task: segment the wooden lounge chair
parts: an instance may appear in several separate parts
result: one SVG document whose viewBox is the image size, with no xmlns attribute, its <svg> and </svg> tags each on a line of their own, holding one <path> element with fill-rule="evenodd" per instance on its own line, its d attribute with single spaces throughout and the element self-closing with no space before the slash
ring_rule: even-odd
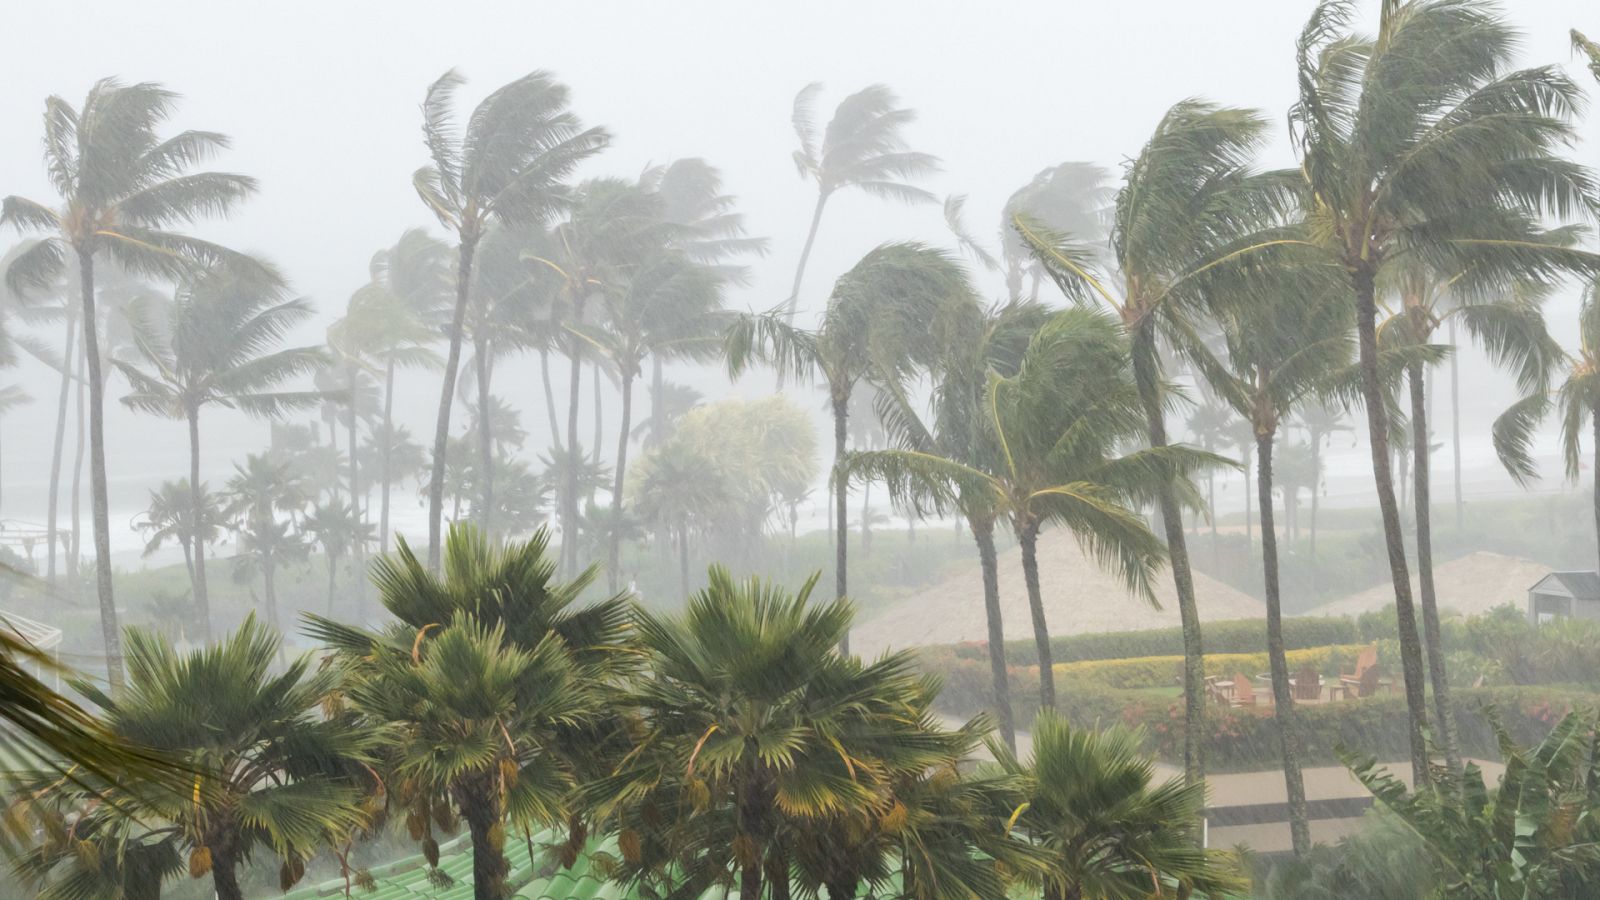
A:
<svg viewBox="0 0 1600 900">
<path fill-rule="evenodd" d="M 1354 672 L 1341 672 L 1339 680 L 1347 696 L 1353 690 L 1359 691 L 1363 678 L 1368 670 L 1375 668 L 1377 664 L 1377 645 L 1373 644 L 1362 649 L 1358 655 Z"/>
<path fill-rule="evenodd" d="M 1322 692 L 1322 684 L 1320 672 L 1308 665 L 1300 670 L 1295 677 L 1292 689 L 1292 696 L 1297 701 L 1320 701 Z"/>
<path fill-rule="evenodd" d="M 1253 684 L 1250 678 L 1242 674 L 1236 674 L 1233 679 L 1234 688 L 1232 696 L 1229 701 L 1229 705 L 1235 708 L 1256 706 L 1256 697 Z"/>
<path fill-rule="evenodd" d="M 1388 690 L 1391 686 L 1391 682 L 1381 679 L 1381 671 L 1378 666 L 1374 665 L 1365 669 L 1356 688 L 1358 698 L 1367 698 L 1375 695 L 1381 690 Z"/>
</svg>

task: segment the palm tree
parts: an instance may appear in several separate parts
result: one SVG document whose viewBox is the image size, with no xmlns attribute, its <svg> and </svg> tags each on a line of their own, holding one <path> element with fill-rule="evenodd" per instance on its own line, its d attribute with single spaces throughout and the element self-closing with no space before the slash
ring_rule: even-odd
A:
<svg viewBox="0 0 1600 900">
<path fill-rule="evenodd" d="M 1042 170 L 1026 185 L 1012 193 L 1002 209 L 1001 236 L 1001 258 L 1009 297 L 1022 297 L 1024 278 L 1030 282 L 1028 298 L 1037 301 L 1040 281 L 1047 275 L 1010 223 L 1020 214 L 1052 230 L 1086 239 L 1104 234 L 1116 193 L 1108 186 L 1108 172 L 1096 164 L 1081 162 L 1065 162 Z"/>
<path fill-rule="evenodd" d="M 308 300 L 286 297 L 275 274 L 267 280 L 213 267 L 184 281 L 172 299 L 156 308 L 138 307 L 134 318 L 138 361 L 113 361 L 132 389 L 121 401 L 130 408 L 187 422 L 189 434 L 189 481 L 194 512 L 191 521 L 201 521 L 206 510 L 200 478 L 200 412 L 207 406 L 225 406 L 259 417 L 276 418 L 288 411 L 310 407 L 325 396 L 320 392 L 280 390 L 282 383 L 322 367 L 328 359 L 319 347 L 272 349 L 293 327 L 313 314 Z M 193 594 L 204 639 L 210 639 L 210 613 L 203 541 L 193 544 Z"/>
<path fill-rule="evenodd" d="M 150 491 L 150 505 L 140 518 L 135 520 L 134 527 L 147 537 L 142 556 L 147 558 L 155 553 L 169 540 L 176 540 L 181 547 L 192 586 L 194 579 L 194 548 L 197 543 L 214 543 L 224 517 L 216 498 L 201 483 L 200 492 L 205 526 L 202 533 L 196 527 L 194 495 L 186 478 L 173 481 L 164 481 L 158 489 Z"/>
<path fill-rule="evenodd" d="M 923 492 L 945 495 L 951 503 L 962 490 L 990 495 L 989 508 L 1010 521 L 1019 544 L 1039 662 L 1041 707 L 1055 709 L 1052 648 L 1044 610 L 1036 553 L 1039 533 L 1046 523 L 1060 522 L 1105 566 L 1115 569 L 1135 594 L 1151 597 L 1150 578 L 1164 557 L 1160 543 L 1131 505 L 1154 495 L 1170 470 L 1185 473 L 1218 458 L 1179 446 L 1139 450 L 1119 456 L 1115 447 L 1141 434 L 1145 411 L 1131 373 L 1124 341 L 1115 323 L 1092 309 L 1069 309 L 1055 316 L 1033 335 L 1014 377 L 990 377 L 986 400 L 995 456 L 973 464 L 908 449 L 854 453 L 845 466 L 849 472 L 882 477 L 893 485 L 913 483 Z"/>
<path fill-rule="evenodd" d="M 353 294 L 336 333 L 338 343 L 357 360 L 369 360 L 381 373 L 383 387 L 381 431 L 368 437 L 379 449 L 377 467 L 380 495 L 378 552 L 387 552 L 389 544 L 390 489 L 395 478 L 393 400 L 396 368 L 427 368 L 438 364 L 437 355 L 427 346 L 438 337 L 433 324 L 450 300 L 449 247 L 420 229 L 407 230 L 394 245 L 375 254 L 369 267 L 369 282 Z"/>
<path fill-rule="evenodd" d="M 819 327 L 814 331 L 795 328 L 781 310 L 738 317 L 727 331 L 725 351 L 730 374 L 736 377 L 755 360 L 769 363 L 784 377 L 803 378 L 817 373 L 827 386 L 834 427 L 834 464 L 833 468 L 836 598 L 847 595 L 848 481 L 841 468 L 845 456 L 849 405 L 854 388 L 864 379 L 883 384 L 904 382 L 919 367 L 931 364 L 947 343 L 941 330 L 969 318 L 977 303 L 966 272 L 945 252 L 917 243 L 890 243 L 875 248 L 837 281 Z"/>
<path fill-rule="evenodd" d="M 908 149 L 902 130 L 916 119 L 915 110 L 898 107 L 899 100 L 888 86 L 873 84 L 843 99 L 823 132 L 819 135 L 814 121 L 813 102 L 824 86 L 814 81 L 796 94 L 791 119 L 800 145 L 792 156 L 800 176 L 817 184 L 817 199 L 784 314 L 791 319 L 798 310 L 799 293 L 806 267 L 828 199 L 838 190 L 854 188 L 877 197 L 908 203 L 935 202 L 935 195 L 908 182 L 939 170 L 938 157 Z"/>
<path fill-rule="evenodd" d="M 1273 497 L 1275 486 L 1274 447 L 1280 428 L 1314 392 L 1331 390 L 1331 383 L 1348 365 L 1351 355 L 1349 309 L 1337 290 L 1290 271 L 1283 277 L 1280 292 L 1262 303 L 1253 303 L 1221 321 L 1226 361 L 1199 354 L 1201 373 L 1212 391 L 1248 422 L 1255 439 L 1268 650 L 1275 719 L 1278 727 L 1294 854 L 1303 860 L 1311 848 L 1304 782 L 1300 766 L 1301 746 L 1295 722 L 1294 704 L 1282 630 L 1282 599 Z M 1284 483 L 1286 509 L 1296 503 L 1291 486 Z"/>
<path fill-rule="evenodd" d="M 690 596 L 690 534 L 696 530 L 703 530 L 731 505 L 732 490 L 722 472 L 710 466 L 706 458 L 686 444 L 670 442 L 644 454 L 635 468 L 635 479 L 629 486 L 632 506 L 643 519 L 659 526 L 658 531 L 674 537 L 678 545 L 681 594 L 686 597 Z"/>
<path fill-rule="evenodd" d="M 1013 219 L 1013 227 L 1064 293 L 1077 302 L 1106 304 L 1119 317 L 1130 338 L 1133 371 L 1146 411 L 1149 446 L 1158 449 L 1168 445 L 1165 410 L 1171 395 L 1164 384 L 1158 345 L 1164 340 L 1181 349 L 1194 343 L 1195 320 L 1212 302 L 1250 290 L 1246 277 L 1260 258 L 1282 243 L 1259 231 L 1276 224 L 1294 179 L 1283 173 L 1255 173 L 1251 161 L 1266 136 L 1266 122 L 1254 112 L 1189 99 L 1170 108 L 1138 156 L 1127 167 L 1112 217 L 1110 265 L 1098 265 L 1099 248 L 1049 229 L 1021 214 Z M 1179 495 L 1182 487 L 1175 478 L 1158 499 L 1184 636 L 1185 772 L 1191 783 L 1204 779 L 1200 740 L 1204 715 L 1203 645 Z"/>
<path fill-rule="evenodd" d="M 1032 758 L 1025 766 L 1005 747 L 992 747 L 1002 771 L 1024 780 L 1024 800 L 1015 819 L 1015 827 L 1049 855 L 1050 869 L 1045 879 L 1043 896 L 1049 900 L 1083 900 L 1087 898 L 1166 896 L 1169 889 L 1176 896 L 1225 896 L 1243 887 L 1241 878 L 1218 851 L 1199 848 L 1197 830 L 1205 799 L 1205 786 L 1176 780 L 1154 785 L 1154 766 L 1143 753 L 1144 733 L 1119 724 L 1103 732 L 1071 727 L 1066 720 L 1046 711 L 1034 722 Z"/>
<path fill-rule="evenodd" d="M 1296 422 L 1305 432 L 1311 456 L 1312 490 L 1309 527 L 1309 553 L 1314 561 L 1317 553 L 1317 529 L 1319 502 L 1325 477 L 1322 454 L 1324 446 L 1337 432 L 1354 430 L 1348 419 L 1348 411 L 1338 404 L 1314 401 L 1305 404 L 1296 415 Z"/>
<path fill-rule="evenodd" d="M 582 819 L 567 819 L 566 793 L 602 746 L 589 727 L 607 717 L 609 686 L 631 669 L 625 598 L 618 596 L 581 608 L 573 605 L 594 580 L 593 567 L 573 582 L 558 583 L 543 530 L 528 541 L 499 547 L 473 526 L 457 524 L 450 528 L 443 576 L 430 573 L 401 538 L 396 555 L 379 558 L 372 573 L 383 605 L 396 620 L 374 633 L 308 615 L 310 632 L 340 651 L 347 680 L 346 693 L 363 718 L 392 736 L 378 762 L 399 788 L 389 801 L 407 812 L 409 833 L 422 842 L 431 863 L 438 862 L 433 823 L 465 818 L 473 845 L 474 896 L 487 900 L 506 898 L 505 828 L 570 822 L 581 847 Z"/>
<path fill-rule="evenodd" d="M 228 145 L 225 137 L 214 132 L 186 131 L 162 140 L 156 131 L 173 113 L 178 95 L 150 82 L 126 85 L 110 78 L 95 82 L 79 110 L 55 95 L 45 101 L 46 171 L 61 203 L 58 208 L 16 196 L 7 196 L 0 207 L 0 223 L 50 233 L 12 261 L 6 272 L 6 286 L 18 293 L 55 284 L 66 271 L 68 250 L 76 257 L 89 381 L 89 425 L 91 492 L 102 633 L 112 691 L 119 689 L 123 678 L 120 639 L 113 591 L 105 459 L 102 358 L 96 323 L 95 260 L 101 254 L 133 273 L 180 275 L 194 262 L 240 262 L 237 255 L 219 246 L 168 229 L 214 213 L 226 213 L 255 190 L 255 181 L 242 175 L 186 171 Z"/>
<path fill-rule="evenodd" d="M 455 391 L 476 250 L 491 220 L 515 226 L 544 223 L 560 207 L 566 190 L 562 182 L 581 161 L 605 148 L 609 136 L 600 128 L 585 129 L 568 107 L 568 89 L 546 72 L 536 71 L 492 91 L 472 112 L 462 133 L 452 120 L 454 95 L 464 79 L 452 70 L 430 85 L 423 105 L 425 141 L 432 161 L 414 173 L 413 184 L 423 202 L 457 238 L 456 299 L 448 330 L 449 343 L 433 447 L 433 469 L 429 497 L 429 564 L 436 569 L 439 561 L 444 475 L 451 406 Z"/>
<path fill-rule="evenodd" d="M 868 665 L 836 652 L 854 612 L 848 600 L 810 603 L 815 574 L 795 592 L 755 578 L 737 583 L 725 569 L 711 568 L 708 588 L 690 598 L 683 614 L 667 617 L 636 609 L 634 622 L 653 676 L 640 682 L 628 699 L 654 728 L 650 739 L 622 762 L 613 778 L 596 788 L 600 816 L 618 815 L 624 828 L 626 861 L 637 866 L 668 865 L 686 844 L 699 859 L 691 876 L 710 880 L 736 874 L 741 897 L 791 897 L 791 866 L 797 863 L 794 830 L 825 815 L 859 816 L 885 802 L 885 790 L 896 777 L 923 772 L 948 759 L 949 746 L 926 711 L 926 691 L 909 652 L 888 655 Z M 827 885 L 830 897 L 845 896 L 837 883 Z"/>
<path fill-rule="evenodd" d="M 246 580 L 259 573 L 262 578 L 268 623 L 278 628 L 276 585 L 274 578 L 281 563 L 303 559 L 307 551 L 304 539 L 297 530 L 295 520 L 309 500 L 310 491 L 304 478 L 289 461 L 278 461 L 265 454 L 249 454 L 243 464 L 235 464 L 235 474 L 227 483 L 228 506 L 226 511 L 240 537 L 234 572 L 235 579 Z M 288 515 L 288 520 L 280 519 L 280 514 Z"/>
<path fill-rule="evenodd" d="M 1505 237 L 1506 224 L 1524 218 L 1561 217 L 1591 207 L 1592 181 L 1587 172 L 1558 155 L 1574 139 L 1572 120 L 1580 89 L 1554 67 L 1511 70 L 1517 37 L 1493 5 L 1479 0 L 1386 2 L 1375 40 L 1353 33 L 1354 4 L 1345 0 L 1324 0 L 1313 13 L 1297 45 L 1300 95 L 1289 116 L 1309 199 L 1311 241 L 1347 273 L 1349 296 L 1356 311 L 1359 363 L 1370 450 L 1396 602 L 1403 672 L 1411 721 L 1412 766 L 1419 785 L 1428 779 L 1424 669 L 1390 457 L 1390 426 L 1379 369 L 1376 314 L 1379 274 L 1395 258 L 1417 257 L 1437 272 L 1473 271 L 1480 283 L 1508 288 L 1510 280 L 1549 280 L 1566 271 L 1600 269 L 1588 253 Z"/>
<path fill-rule="evenodd" d="M 358 562 L 353 571 L 353 578 L 360 579 L 364 576 L 363 567 L 359 565 L 361 547 L 374 541 L 373 526 L 363 520 L 352 504 L 334 502 L 329 504 L 314 504 L 301 523 L 302 530 L 323 549 L 328 572 L 328 609 L 331 616 L 334 604 L 337 568 L 340 561 L 346 554 L 355 554 Z"/>
<path fill-rule="evenodd" d="M 191 878 L 210 876 L 218 899 L 243 900 L 238 868 L 263 849 L 283 859 L 279 882 L 285 891 L 303 875 L 306 862 L 336 835 L 364 826 L 371 812 L 362 796 L 382 793 L 363 773 L 373 737 L 350 723 L 323 715 L 322 702 L 335 687 L 336 669 L 313 667 L 309 655 L 292 661 L 280 674 L 272 671 L 282 640 L 252 617 L 221 643 L 180 656 L 162 637 L 136 629 L 128 631 L 130 682 L 127 695 L 115 699 L 84 683 L 76 686 L 103 708 L 106 726 L 119 740 L 167 753 L 188 766 L 189 791 L 155 791 L 133 780 L 62 793 L 60 803 L 75 815 L 80 840 L 48 838 L 29 863 L 35 875 L 65 868 L 55 896 L 157 896 L 162 875 L 175 874 L 185 850 Z M 153 883 L 139 881 L 153 874 L 139 868 L 156 862 Z M 78 845 L 103 840 L 92 854 Z M 160 854 L 172 861 L 162 867 Z"/>
</svg>

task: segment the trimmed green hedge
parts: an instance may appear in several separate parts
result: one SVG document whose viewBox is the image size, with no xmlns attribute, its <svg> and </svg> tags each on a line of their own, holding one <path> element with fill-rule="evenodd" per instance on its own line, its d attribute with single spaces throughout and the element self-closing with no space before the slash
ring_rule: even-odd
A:
<svg viewBox="0 0 1600 900">
<path fill-rule="evenodd" d="M 1183 656 L 1158 656 L 1130 659 L 1094 660 L 1059 664 L 1054 667 L 1059 691 L 1069 691 L 1078 686 L 1091 686 L 1118 689 L 1138 689 L 1181 685 Z M 1336 676 L 1339 672 L 1352 670 L 1363 645 L 1348 645 L 1312 647 L 1287 651 L 1285 655 L 1291 674 L 1308 664 L 1324 676 Z M 1252 677 L 1269 669 L 1270 663 L 1266 651 L 1259 652 L 1207 654 L 1204 658 L 1204 671 L 1207 676 L 1229 677 L 1239 673 Z M 1037 667 L 1028 667 L 1029 672 L 1037 672 Z"/>
<path fill-rule="evenodd" d="M 1184 652 L 1181 628 L 1087 634 L 1053 637 L 1051 643 L 1053 661 L 1057 663 L 1159 656 L 1181 656 Z M 1335 617 L 1285 618 L 1283 625 L 1286 650 L 1358 643 L 1362 641 L 1354 619 Z M 1245 619 L 1204 623 L 1203 637 L 1206 654 L 1263 652 L 1266 645 L 1265 619 Z M 1038 657 L 1035 643 L 1028 639 L 1007 641 L 1006 648 L 1008 664 L 1020 666 L 1037 665 Z M 950 646 L 950 651 L 959 658 L 987 661 L 987 645 L 983 642 L 970 642 Z"/>
</svg>

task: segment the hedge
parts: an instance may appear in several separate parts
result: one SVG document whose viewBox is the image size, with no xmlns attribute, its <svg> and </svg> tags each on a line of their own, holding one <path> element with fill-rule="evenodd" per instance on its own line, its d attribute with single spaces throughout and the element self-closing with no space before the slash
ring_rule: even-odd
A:
<svg viewBox="0 0 1600 900">
<path fill-rule="evenodd" d="M 1181 685 L 1182 655 L 1125 659 L 1097 660 L 1059 664 L 1055 668 L 1059 690 L 1071 690 L 1074 686 L 1087 685 L 1117 689 L 1133 689 Z M 1363 645 L 1321 646 L 1287 651 L 1285 655 L 1292 674 L 1308 664 L 1326 676 L 1336 676 L 1339 672 L 1352 670 Z M 1208 654 L 1204 657 L 1204 671 L 1207 676 L 1230 677 L 1240 672 L 1251 677 L 1269 670 L 1270 664 L 1267 652 Z M 1028 671 L 1037 672 L 1036 667 L 1028 667 Z"/>
<path fill-rule="evenodd" d="M 1162 656 L 1181 656 L 1184 651 L 1181 628 L 1057 636 L 1051 639 L 1052 658 L 1055 663 Z M 1283 625 L 1285 648 L 1289 650 L 1362 642 L 1355 620 L 1339 617 L 1298 617 L 1285 619 Z M 1266 627 L 1263 618 L 1206 622 L 1202 628 L 1206 654 L 1245 653 L 1264 651 L 1266 644 Z M 1036 665 L 1038 661 L 1036 644 L 1032 639 L 1007 641 L 1006 655 L 1009 665 Z M 987 661 L 986 642 L 968 642 L 951 646 L 951 651 L 960 658 Z"/>
</svg>

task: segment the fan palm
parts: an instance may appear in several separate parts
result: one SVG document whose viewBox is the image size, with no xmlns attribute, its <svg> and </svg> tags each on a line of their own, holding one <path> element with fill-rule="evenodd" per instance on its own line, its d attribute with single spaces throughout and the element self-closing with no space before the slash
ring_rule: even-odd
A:
<svg viewBox="0 0 1600 900">
<path fill-rule="evenodd" d="M 514 225 L 542 224 L 562 205 L 566 189 L 562 182 L 581 161 L 604 149 L 609 139 L 604 129 L 584 128 L 568 107 L 568 89 L 546 72 L 533 72 L 496 89 L 475 108 L 462 132 L 453 121 L 454 94 L 464 80 L 452 70 L 430 85 L 423 105 L 425 141 L 432 161 L 414 174 L 413 183 L 423 202 L 457 238 L 456 297 L 447 335 L 449 343 L 433 447 L 433 468 L 429 496 L 429 563 L 437 568 L 440 549 L 444 475 L 451 406 L 454 397 L 476 250 L 491 220 Z"/>
<path fill-rule="evenodd" d="M 1383 268 L 1397 258 L 1415 257 L 1435 272 L 1471 272 L 1483 288 L 1507 288 L 1512 280 L 1547 281 L 1575 269 L 1595 271 L 1597 259 L 1580 251 L 1506 236 L 1507 224 L 1524 218 L 1563 217 L 1592 206 L 1593 181 L 1587 171 L 1558 155 L 1574 139 L 1573 118 L 1580 99 L 1578 87 L 1554 67 L 1510 70 L 1518 38 L 1493 4 L 1479 0 L 1419 0 L 1385 4 L 1376 39 L 1353 32 L 1354 2 L 1327 0 L 1316 8 L 1297 45 L 1300 96 L 1290 113 L 1291 133 L 1302 161 L 1312 240 L 1347 276 L 1349 296 L 1355 308 L 1361 381 L 1373 467 L 1399 619 L 1402 665 L 1411 720 L 1412 765 L 1419 784 L 1428 778 L 1422 657 L 1390 459 L 1390 425 L 1378 366 L 1377 285 Z"/>
<path fill-rule="evenodd" d="M 1331 382 L 1348 366 L 1352 352 L 1348 303 L 1325 283 L 1284 277 L 1281 293 L 1224 319 L 1222 331 L 1227 353 L 1225 363 L 1203 358 L 1202 374 L 1213 392 L 1249 423 L 1255 438 L 1269 664 L 1275 716 L 1278 727 L 1294 854 L 1303 860 L 1311 846 L 1304 782 L 1300 765 L 1301 754 L 1282 630 L 1282 601 L 1273 497 L 1275 487 L 1274 446 L 1281 426 L 1314 392 L 1331 390 Z M 1284 484 L 1286 508 L 1294 503 L 1291 488 Z"/>
<path fill-rule="evenodd" d="M 210 214 L 224 213 L 255 191 L 255 181 L 242 175 L 187 171 L 227 145 L 227 138 L 214 132 L 185 131 L 162 140 L 156 132 L 173 112 L 178 95 L 150 82 L 126 85 L 109 78 L 96 82 L 78 109 L 57 96 L 47 99 L 44 119 L 47 174 L 60 200 L 59 208 L 13 195 L 0 203 L 0 222 L 49 234 L 11 262 L 6 273 L 6 285 L 18 293 L 56 283 L 67 267 L 69 249 L 76 258 L 89 382 L 89 428 L 91 491 L 102 633 L 111 685 L 119 688 L 123 677 L 119 633 L 113 592 L 105 456 L 102 359 L 96 315 L 95 258 L 103 255 L 130 272 L 167 276 L 180 275 L 194 262 L 239 262 L 237 255 L 215 244 L 168 230 Z"/>
<path fill-rule="evenodd" d="M 629 670 L 633 654 L 626 649 L 626 605 L 620 596 L 578 609 L 574 603 L 595 578 L 592 567 L 573 582 L 558 583 L 543 530 L 526 542 L 497 546 L 471 525 L 451 526 L 442 575 L 431 574 L 401 539 L 396 555 L 379 558 L 372 573 L 383 605 L 396 620 L 378 632 L 367 632 L 311 615 L 309 631 L 338 650 L 346 671 L 348 696 L 358 713 L 391 736 L 378 763 L 401 788 L 390 801 L 407 811 L 407 829 L 437 864 L 434 822 L 464 818 L 472 838 L 475 897 L 489 900 L 505 898 L 507 865 L 503 849 L 507 823 L 523 828 L 569 820 L 581 846 L 581 816 L 566 803 L 568 791 L 599 749 L 592 727 L 606 716 L 607 687 Z"/>
<path fill-rule="evenodd" d="M 912 483 L 927 493 L 943 493 L 951 503 L 961 491 L 989 494 L 989 508 L 1010 521 L 1019 544 L 1039 662 L 1041 706 L 1055 709 L 1052 649 L 1044 608 L 1036 553 L 1039 533 L 1047 523 L 1060 522 L 1105 566 L 1115 569 L 1134 594 L 1151 598 L 1150 579 L 1164 555 L 1159 541 L 1131 506 L 1155 495 L 1171 470 L 1182 474 L 1221 459 L 1180 446 L 1145 449 L 1118 456 L 1116 446 L 1140 435 L 1145 411 L 1130 369 L 1125 343 L 1115 323 L 1092 309 L 1069 309 L 1055 316 L 1032 337 L 1014 376 L 990 378 L 986 397 L 994 457 L 973 464 L 910 449 L 854 453 L 845 466 L 851 472 L 882 477 L 892 485 Z"/>
<path fill-rule="evenodd" d="M 1048 711 L 1034 722 L 1032 759 L 1025 766 L 1005 747 L 992 746 L 1001 770 L 1024 781 L 1024 801 L 1014 827 L 1049 855 L 1050 869 L 1045 878 L 1043 896 L 1049 900 L 1119 900 L 1163 896 L 1174 888 L 1179 897 L 1196 893 L 1224 896 L 1243 887 L 1241 878 L 1218 851 L 1199 848 L 1196 831 L 1205 799 L 1205 786 L 1176 780 L 1154 784 L 1154 766 L 1142 752 L 1143 732 L 1118 725 L 1102 732 L 1075 728 Z"/>
<path fill-rule="evenodd" d="M 371 811 L 362 795 L 382 790 L 363 774 L 372 738 L 368 732 L 322 714 L 321 704 L 337 682 L 335 669 L 314 670 L 310 657 L 300 657 L 278 674 L 271 670 L 281 648 L 278 635 L 249 617 L 238 630 L 218 644 L 181 656 L 161 637 L 135 629 L 128 631 L 130 682 L 126 693 L 115 700 L 87 684 L 76 685 L 103 708 L 107 728 L 123 742 L 157 749 L 184 761 L 191 768 L 192 791 L 157 792 L 134 780 L 100 786 L 92 793 L 66 789 L 58 799 L 62 810 L 77 813 L 72 831 L 63 831 L 59 817 L 40 848 L 24 861 L 24 870 L 39 875 L 64 870 L 44 896 L 157 896 L 161 877 L 175 874 L 186 849 L 191 878 L 210 876 L 218 899 L 243 900 L 238 868 L 263 848 L 284 860 L 279 878 L 284 891 L 300 879 L 307 861 L 334 836 L 366 824 Z"/>
<path fill-rule="evenodd" d="M 935 202 L 933 194 L 908 182 L 939 170 L 939 159 L 929 154 L 908 150 L 902 130 L 916 119 L 915 110 L 899 107 L 895 93 L 883 84 L 871 85 L 843 99 L 821 135 L 817 133 L 812 106 L 823 85 L 811 82 L 794 98 L 792 121 L 800 146 L 792 155 L 801 176 L 817 183 L 817 199 L 807 236 L 797 267 L 790 295 L 785 304 L 785 315 L 792 318 L 798 308 L 800 287 L 827 201 L 838 190 L 855 188 L 871 195 L 906 203 Z"/>
<path fill-rule="evenodd" d="M 784 377 L 820 376 L 827 388 L 834 427 L 834 464 L 833 468 L 836 598 L 847 594 L 848 482 L 841 468 L 845 458 L 849 404 L 856 385 L 864 380 L 882 384 L 899 383 L 933 362 L 947 342 L 946 331 L 969 321 L 977 302 L 965 270 L 945 252 L 917 243 L 890 243 L 875 248 L 837 281 L 817 330 L 795 328 L 781 310 L 737 317 L 727 332 L 725 349 L 730 374 L 737 376 L 755 360 L 769 363 Z"/>
<path fill-rule="evenodd" d="M 189 481 L 194 522 L 206 516 L 200 472 L 200 413 L 207 406 L 234 408 L 253 416 L 277 418 L 287 411 L 309 407 L 323 398 L 322 393 L 279 389 L 283 383 L 323 366 L 328 357 L 319 347 L 274 348 L 292 328 L 313 313 L 308 300 L 286 298 L 275 276 L 267 280 L 213 267 L 188 279 L 169 302 L 137 310 L 134 320 L 138 361 L 114 361 L 132 390 L 121 402 L 134 409 L 187 422 L 189 435 Z M 210 637 L 210 612 L 203 540 L 193 545 L 193 594 L 203 636 Z"/>
<path fill-rule="evenodd" d="M 1250 163 L 1266 136 L 1266 122 L 1254 112 L 1189 99 L 1170 108 L 1138 156 L 1128 165 L 1112 216 L 1110 267 L 1096 264 L 1100 248 L 1047 228 L 1022 214 L 1012 219 L 1015 230 L 1064 293 L 1075 301 L 1108 305 L 1120 319 L 1131 340 L 1132 368 L 1146 411 L 1149 446 L 1159 449 L 1168 445 L 1165 410 L 1172 395 L 1163 384 L 1160 343 L 1164 340 L 1181 349 L 1192 347 L 1196 320 L 1216 299 L 1237 297 L 1249 290 L 1248 276 L 1257 262 L 1283 244 L 1260 230 L 1276 224 L 1290 200 L 1291 174 L 1253 172 Z M 1175 476 L 1158 500 L 1184 636 L 1185 773 L 1192 783 L 1204 778 L 1200 744 L 1205 700 L 1201 657 L 1203 645 L 1180 501 L 1183 486 Z"/>
</svg>

